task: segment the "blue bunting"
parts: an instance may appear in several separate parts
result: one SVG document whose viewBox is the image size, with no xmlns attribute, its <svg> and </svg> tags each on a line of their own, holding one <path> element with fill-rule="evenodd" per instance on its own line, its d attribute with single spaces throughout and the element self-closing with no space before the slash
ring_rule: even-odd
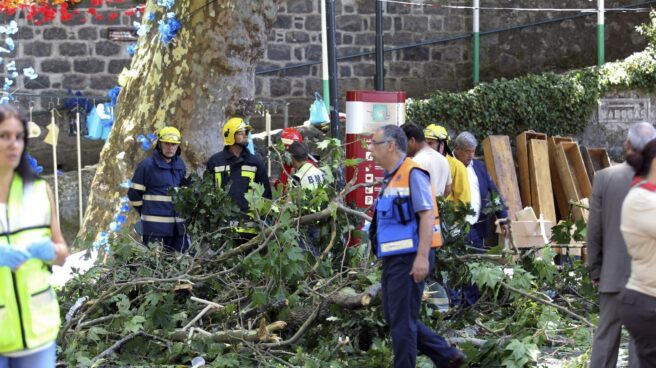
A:
<svg viewBox="0 0 656 368">
<path fill-rule="evenodd" d="M 111 101 L 111 106 L 115 106 L 117 102 L 118 95 L 120 94 L 122 88 L 119 86 L 117 86 L 108 91 L 108 96 L 110 97 Z"/>
<path fill-rule="evenodd" d="M 167 16 L 165 20 L 160 20 L 159 23 L 160 40 L 166 45 L 167 45 L 174 39 L 178 32 L 181 28 L 181 24 L 176 17 L 175 13 L 169 12 L 171 13 L 167 13 Z"/>
<path fill-rule="evenodd" d="M 150 133 L 146 135 L 148 136 L 140 135 L 137 138 L 137 143 L 138 141 L 141 145 L 142 150 L 147 151 L 149 151 L 153 146 L 157 139 L 156 135 L 152 133 Z"/>
<path fill-rule="evenodd" d="M 127 52 L 129 56 L 133 56 L 136 53 L 137 49 L 137 45 L 136 43 L 132 43 L 127 46 Z"/>
<path fill-rule="evenodd" d="M 148 11 L 145 15 L 145 19 L 150 22 L 154 21 L 155 19 L 155 13 Z"/>
<path fill-rule="evenodd" d="M 63 109 L 73 112 L 79 110 L 88 114 L 94 107 L 93 102 L 89 99 L 83 98 L 82 92 L 78 90 L 74 93 L 69 88 L 68 93 L 72 97 L 65 99 L 63 105 Z"/>
<path fill-rule="evenodd" d="M 175 4 L 175 0 L 157 0 L 157 5 L 162 6 L 168 9 L 169 11 Z"/>
<path fill-rule="evenodd" d="M 43 172 L 44 168 L 38 164 L 37 160 L 32 156 L 30 154 L 26 153 L 26 157 L 28 161 L 28 162 L 35 173 L 39 175 Z"/>
</svg>

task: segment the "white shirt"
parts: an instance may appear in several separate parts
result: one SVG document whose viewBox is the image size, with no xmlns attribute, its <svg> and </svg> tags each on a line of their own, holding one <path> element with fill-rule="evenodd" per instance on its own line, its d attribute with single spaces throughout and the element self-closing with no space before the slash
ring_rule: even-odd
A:
<svg viewBox="0 0 656 368">
<path fill-rule="evenodd" d="M 305 189 L 315 189 L 322 185 L 325 180 L 325 174 L 321 170 L 310 163 L 307 162 L 297 170 L 292 176 L 293 182 L 299 185 Z"/>
<path fill-rule="evenodd" d="M 452 180 L 451 176 L 450 167 L 447 159 L 442 155 L 428 146 L 426 146 L 418 151 L 412 159 L 423 168 L 428 171 L 432 188 L 435 195 L 444 195 L 445 188 L 447 185 L 451 185 Z"/>
<path fill-rule="evenodd" d="M 481 209 L 481 199 L 479 187 L 479 181 L 473 166 L 473 159 L 467 167 L 468 176 L 470 188 L 471 195 L 471 199 L 470 206 L 475 212 L 474 216 L 470 215 L 466 216 L 466 221 L 473 225 L 477 222 L 480 215 Z"/>
</svg>

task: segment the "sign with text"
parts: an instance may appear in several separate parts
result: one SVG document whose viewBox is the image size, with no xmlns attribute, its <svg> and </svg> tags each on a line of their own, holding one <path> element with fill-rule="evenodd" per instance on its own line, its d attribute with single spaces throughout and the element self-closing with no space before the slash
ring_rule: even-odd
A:
<svg viewBox="0 0 656 368">
<path fill-rule="evenodd" d="M 616 123 L 626 124 L 646 121 L 647 122 L 651 122 L 650 99 L 646 98 L 615 98 L 611 99 L 601 99 L 598 108 L 598 115 L 599 123 L 612 124 L 618 124 Z"/>
</svg>

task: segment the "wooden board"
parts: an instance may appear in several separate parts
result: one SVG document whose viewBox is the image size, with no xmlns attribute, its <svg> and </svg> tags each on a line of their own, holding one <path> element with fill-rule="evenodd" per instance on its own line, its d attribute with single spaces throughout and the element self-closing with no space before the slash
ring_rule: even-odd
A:
<svg viewBox="0 0 656 368">
<path fill-rule="evenodd" d="M 554 137 L 552 136 L 547 138 L 549 152 L 550 170 L 552 185 L 552 189 L 554 193 L 554 198 L 556 205 L 558 220 L 567 219 L 569 212 L 569 206 L 560 177 L 556 162 L 556 149 L 558 144 L 562 142 L 572 142 L 572 138 L 568 137 Z"/>
<path fill-rule="evenodd" d="M 522 207 L 521 201 L 515 168 L 509 137 L 507 136 L 494 135 L 486 137 L 483 141 L 483 148 L 486 166 L 487 170 L 497 187 L 509 211 L 510 218 L 513 219 L 516 212 L 520 211 Z"/>
<path fill-rule="evenodd" d="M 546 134 L 531 131 L 527 131 L 520 134 L 516 137 L 517 147 L 517 159 L 519 167 L 519 181 L 521 197 L 523 206 L 532 206 L 531 197 L 531 189 L 528 158 L 528 141 L 532 139 L 546 140 L 547 138 Z"/>
<path fill-rule="evenodd" d="M 558 144 L 556 151 L 556 165 L 558 169 L 565 194 L 568 202 L 568 207 L 570 202 L 579 202 L 584 198 L 590 198 L 592 191 L 591 185 L 587 174 L 579 148 L 577 143 L 573 142 L 562 142 Z M 580 207 L 572 206 L 572 214 L 574 219 L 586 219 L 587 217 Z"/>
<path fill-rule="evenodd" d="M 605 148 L 588 148 L 588 152 L 594 169 L 595 171 L 599 171 L 603 169 L 611 166 L 611 162 L 608 154 Z"/>
<path fill-rule="evenodd" d="M 531 200 L 535 214 L 539 217 L 541 213 L 544 219 L 556 224 L 556 216 L 549 164 L 549 160 L 548 145 L 546 140 L 539 140 L 533 139 L 528 142 L 528 149 L 529 168 L 531 187 Z"/>
<path fill-rule="evenodd" d="M 580 146 L 581 155 L 585 166 L 588 177 L 591 183 L 593 183 L 594 179 L 594 175 L 595 171 L 592 160 L 589 153 L 588 148 L 584 146 Z"/>
</svg>

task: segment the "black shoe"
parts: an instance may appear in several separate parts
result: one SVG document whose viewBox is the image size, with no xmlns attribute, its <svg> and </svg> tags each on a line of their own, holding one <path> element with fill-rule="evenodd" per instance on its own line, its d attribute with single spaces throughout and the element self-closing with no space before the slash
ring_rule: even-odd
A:
<svg viewBox="0 0 656 368">
<path fill-rule="evenodd" d="M 466 359 L 466 358 L 465 354 L 461 351 L 460 350 L 456 350 L 456 354 L 447 364 L 446 368 L 457 368 L 461 367 L 464 363 Z"/>
</svg>

